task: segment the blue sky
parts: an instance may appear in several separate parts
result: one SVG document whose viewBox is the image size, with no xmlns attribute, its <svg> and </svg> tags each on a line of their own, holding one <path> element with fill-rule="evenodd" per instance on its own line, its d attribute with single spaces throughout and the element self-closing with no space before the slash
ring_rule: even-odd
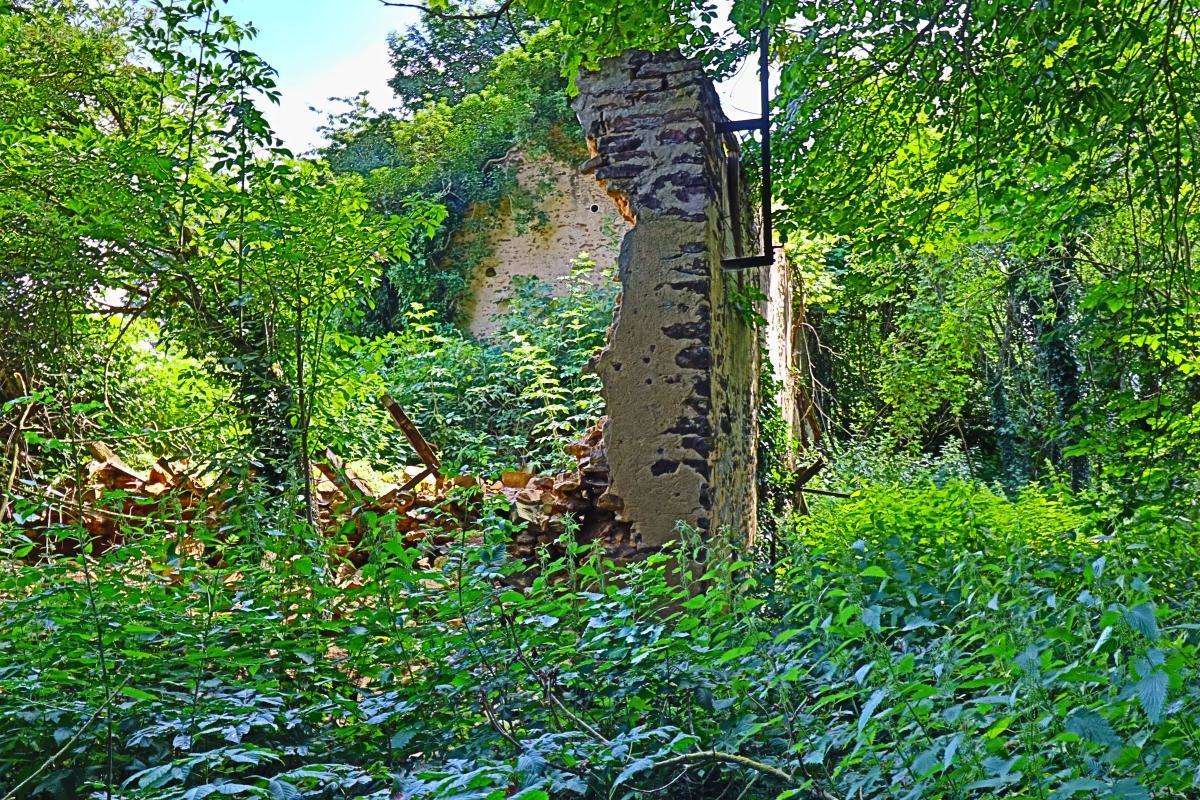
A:
<svg viewBox="0 0 1200 800">
<path fill-rule="evenodd" d="M 317 129 L 322 117 L 308 107 L 333 108 L 328 98 L 351 96 L 366 89 L 374 105 L 384 110 L 395 102 L 387 83 L 391 71 L 388 63 L 387 34 L 416 22 L 420 11 L 385 6 L 377 0 L 229 0 L 227 10 L 239 20 L 253 22 L 260 32 L 252 47 L 278 70 L 282 104 L 266 109 L 274 128 L 292 150 L 300 154 L 321 141 Z M 754 64 L 746 64 L 738 75 L 718 87 L 730 116 L 741 117 L 758 113 L 757 78 Z"/>
<path fill-rule="evenodd" d="M 260 32 L 252 47 L 278 70 L 282 100 L 280 106 L 266 109 L 276 131 L 295 152 L 302 152 L 320 141 L 316 130 L 322 116 L 309 110 L 309 106 L 331 107 L 328 98 L 354 95 L 364 89 L 369 91 L 373 103 L 383 109 L 394 101 L 386 82 L 390 75 L 386 41 L 388 33 L 414 23 L 419 12 L 383 6 L 378 0 L 229 0 L 228 10 L 236 19 L 253 22 Z"/>
</svg>

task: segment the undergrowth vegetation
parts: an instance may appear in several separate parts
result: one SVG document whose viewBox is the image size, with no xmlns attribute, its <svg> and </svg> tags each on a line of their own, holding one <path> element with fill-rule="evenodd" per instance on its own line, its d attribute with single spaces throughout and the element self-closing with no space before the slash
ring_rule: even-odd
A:
<svg viewBox="0 0 1200 800">
<path fill-rule="evenodd" d="M 945 3 L 940 0 L 732 0 L 430 0 L 422 21 L 389 38 L 399 107 L 380 113 L 360 94 L 326 121 L 327 145 L 298 158 L 278 138 L 261 106 L 280 101 L 275 71 L 248 48 L 257 31 L 229 16 L 224 0 L 0 0 L 0 800 L 641 798 L 879 800 L 1159 800 L 1200 797 L 1200 447 L 1200 271 L 1195 270 L 1199 13 L 1183 0 Z M 773 117 L 775 222 L 792 274 L 799 375 L 760 375 L 757 478 L 762 535 L 680 528 L 678 542 L 626 565 L 575 539 L 577 525 L 623 536 L 613 492 L 586 496 L 609 516 L 579 512 L 585 478 L 609 474 L 603 443 L 582 445 L 592 476 L 549 475 L 577 465 L 567 448 L 603 414 L 600 381 L 590 368 L 612 318 L 617 284 L 584 254 L 561 285 L 516 280 L 494 336 L 471 338 L 458 318 L 497 219 L 536 229 L 548 216 L 515 176 L 516 155 L 578 164 L 590 155 L 568 103 L 577 69 L 630 48 L 682 48 L 719 78 L 752 52 L 764 26 L 778 75 Z M 441 457 L 424 484 L 367 492 L 341 467 L 354 459 L 403 484 L 424 446 L 388 423 L 383 397 L 398 401 Z M 539 508 L 529 486 L 567 532 L 532 565 L 509 554 Z M 759 293 L 729 293 L 741 319 L 762 326 Z M 806 414 L 804 449 L 788 419 L 791 399 Z M 759 144 L 743 130 L 747 167 Z M 716 308 L 692 308 L 700 329 Z"/>
<path fill-rule="evenodd" d="M 531 277 L 517 277 L 496 334 L 488 341 L 475 340 L 441 319 L 434 309 L 413 305 L 400 332 L 376 338 L 371 345 L 372 358 L 358 369 L 358 384 L 344 383 L 343 402 L 331 404 L 329 417 L 318 419 L 316 435 L 336 444 L 350 457 L 366 458 L 383 465 L 407 449 L 398 431 L 378 426 L 379 412 L 374 396 L 385 389 L 398 399 L 441 451 L 446 471 L 492 476 L 506 469 L 555 470 L 571 461 L 564 449 L 602 414 L 599 379 L 587 365 L 603 344 L 610 319 L 617 286 L 606 270 L 598 283 L 592 276 L 595 265 L 585 254 L 576 261 L 572 275 L 556 287 Z"/>
<path fill-rule="evenodd" d="M 10 634 L 0 646 L 0 783 L 28 780 L 17 796 L 69 798 L 99 790 L 110 773 L 120 798 L 293 797 L 522 798 L 667 796 L 974 797 L 1190 797 L 1197 779 L 1198 637 L 1194 550 L 1153 558 L 1168 529 L 1129 527 L 1104 536 L 1072 505 L 1033 489 L 1010 501 L 975 483 L 864 486 L 850 500 L 825 502 L 788 526 L 774 567 L 747 552 L 741 560 L 707 563 L 701 542 L 686 533 L 679 548 L 620 572 L 574 544 L 524 589 L 513 579 L 524 567 L 504 557 L 510 523 L 502 507 L 492 506 L 478 532 L 484 540 L 432 562 L 377 520 L 370 563 L 351 577 L 323 555 L 328 543 L 284 535 L 227 543 L 199 528 L 187 534 L 210 547 L 204 558 L 154 531 L 86 566 L 75 560 L 8 568 L 3 575 L 4 615 Z M 46 753 L 58 754 L 40 775 L 26 774 Z"/>
</svg>

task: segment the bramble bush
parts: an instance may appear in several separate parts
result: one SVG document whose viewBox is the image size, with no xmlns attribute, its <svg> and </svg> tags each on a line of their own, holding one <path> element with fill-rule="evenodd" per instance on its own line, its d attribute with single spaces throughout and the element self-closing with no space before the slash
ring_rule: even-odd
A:
<svg viewBox="0 0 1200 800">
<path fill-rule="evenodd" d="M 417 798 L 714 797 L 964 798 L 968 797 L 1131 798 L 1191 796 L 1198 780 L 1195 553 L 1145 559 L 1161 531 L 1136 527 L 1100 532 L 1089 513 L 1032 489 L 1011 500 L 971 483 L 951 479 L 942 485 L 868 485 L 848 500 L 816 502 L 811 517 L 790 520 L 774 567 L 748 550 L 740 561 L 704 564 L 705 547 L 686 531 L 680 548 L 619 571 L 587 547 L 572 545 L 523 590 L 503 547 L 512 530 L 504 507 L 489 503 L 479 528 L 444 557 L 409 548 L 381 517 L 367 538 L 372 560 L 354 575 L 327 556 L 333 546 L 296 529 L 240 539 L 197 528 L 188 534 L 210 546 L 205 559 L 154 530 L 84 564 L 75 559 L 8 567 L 1 577 L 8 634 L 0 645 L 0 787 L 20 786 L 15 797 L 81 797 L 100 791 L 110 774 L 114 797 Z"/>
</svg>

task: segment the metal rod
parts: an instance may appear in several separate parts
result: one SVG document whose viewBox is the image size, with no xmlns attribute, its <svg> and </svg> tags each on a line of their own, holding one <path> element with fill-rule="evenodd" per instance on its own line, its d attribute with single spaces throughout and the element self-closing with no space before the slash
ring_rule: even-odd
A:
<svg viewBox="0 0 1200 800">
<path fill-rule="evenodd" d="M 760 97 L 762 125 L 761 162 L 762 166 L 761 185 L 763 252 L 771 265 L 774 261 L 772 197 L 771 152 L 771 125 L 769 87 L 769 25 L 767 16 L 769 0 L 760 0 L 759 58 L 760 80 Z"/>
<path fill-rule="evenodd" d="M 771 265 L 774 259 L 772 255 L 757 255 L 753 256 L 723 259 L 722 264 L 722 268 L 730 270 L 734 270 L 756 268 Z"/>
<path fill-rule="evenodd" d="M 769 43 L 770 33 L 768 17 L 769 0 L 760 0 L 759 63 L 761 117 L 757 119 L 726 121 L 721 126 L 721 130 L 727 133 L 758 130 L 762 138 L 760 152 L 760 188 L 761 220 L 763 255 L 723 259 L 722 265 L 728 269 L 744 269 L 768 266 L 774 264 L 771 152 L 771 127 L 769 85 Z M 730 196 L 731 205 L 738 202 L 738 198 Z"/>
<path fill-rule="evenodd" d="M 723 122 L 720 127 L 721 131 L 730 133 L 740 131 L 763 130 L 765 121 L 761 118 L 753 118 L 744 120 L 730 121 Z"/>
</svg>

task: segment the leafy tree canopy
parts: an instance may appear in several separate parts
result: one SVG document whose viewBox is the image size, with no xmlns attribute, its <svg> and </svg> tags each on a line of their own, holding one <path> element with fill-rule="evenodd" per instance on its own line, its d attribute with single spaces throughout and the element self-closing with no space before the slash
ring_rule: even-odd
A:
<svg viewBox="0 0 1200 800">
<path fill-rule="evenodd" d="M 508 6 L 501 11 L 493 7 L 474 10 L 481 18 L 452 17 L 436 14 L 425 14 L 417 24 L 389 36 L 390 59 L 394 74 L 389 83 L 407 110 L 414 111 L 430 101 L 460 102 L 465 96 L 484 89 L 493 75 L 493 62 L 501 54 L 522 46 L 543 24 L 521 9 Z"/>
</svg>

